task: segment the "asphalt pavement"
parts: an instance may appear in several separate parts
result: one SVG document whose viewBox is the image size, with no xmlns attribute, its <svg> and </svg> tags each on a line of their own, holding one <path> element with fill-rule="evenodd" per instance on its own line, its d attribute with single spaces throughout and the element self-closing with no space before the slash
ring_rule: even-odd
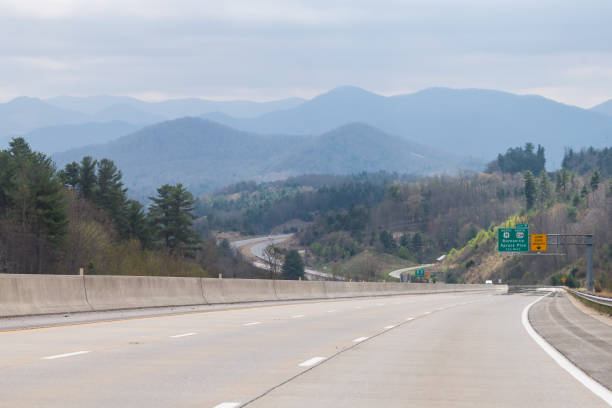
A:
<svg viewBox="0 0 612 408">
<path fill-rule="evenodd" d="M 602 407 L 608 405 L 558 365 L 530 336 L 522 325 L 522 311 L 542 294 L 529 292 L 508 295 L 485 293 L 460 293 L 396 296 L 246 307 L 240 309 L 209 311 L 170 316 L 158 316 L 48 328 L 0 332 L 0 405 L 10 407 L 207 407 L 232 408 L 241 406 L 266 407 L 517 407 Z"/>
</svg>

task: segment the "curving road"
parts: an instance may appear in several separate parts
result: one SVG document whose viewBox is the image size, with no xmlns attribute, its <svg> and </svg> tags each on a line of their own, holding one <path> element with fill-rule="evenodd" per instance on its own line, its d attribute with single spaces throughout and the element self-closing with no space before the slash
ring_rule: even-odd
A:
<svg viewBox="0 0 612 408">
<path fill-rule="evenodd" d="M 286 234 L 282 235 L 273 235 L 264 237 L 260 237 L 237 241 L 232 242 L 231 245 L 234 248 L 239 248 L 246 245 L 252 245 L 250 251 L 253 256 L 262 261 L 266 262 L 265 249 L 269 246 L 281 243 L 293 236 L 293 234 Z M 327 273 L 311 269 L 312 268 L 305 268 L 305 276 L 311 280 L 321 279 L 319 280 L 346 280 L 343 278 L 337 277 L 332 274 Z M 268 269 L 267 268 L 266 264 L 262 262 L 255 262 L 254 265 L 260 268 Z"/>
<path fill-rule="evenodd" d="M 528 305 L 542 296 L 539 292 L 509 294 L 445 294 L 381 297 L 247 307 L 239 309 L 0 333 L 0 400 L 5 407 L 208 407 L 212 408 L 261 407 L 435 407 L 606 407 L 606 403 L 564 370 L 533 340 L 524 327 L 521 318 Z"/>
</svg>

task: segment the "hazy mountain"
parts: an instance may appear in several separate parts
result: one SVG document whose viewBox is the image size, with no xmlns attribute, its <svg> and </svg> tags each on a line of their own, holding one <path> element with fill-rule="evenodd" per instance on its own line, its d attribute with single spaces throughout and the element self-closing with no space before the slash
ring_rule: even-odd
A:
<svg viewBox="0 0 612 408">
<path fill-rule="evenodd" d="M 305 101 L 299 98 L 289 98 L 281 100 L 268 102 L 237 101 L 213 101 L 195 98 L 177 99 L 158 102 L 148 102 L 129 97 L 101 95 L 89 97 L 79 97 L 63 96 L 51 98 L 46 100 L 51 105 L 65 109 L 69 109 L 92 115 L 97 114 L 115 105 L 127 106 L 163 119 L 173 119 L 188 116 L 197 116 L 213 112 L 220 112 L 237 117 L 253 117 L 274 111 L 293 108 Z M 125 118 L 114 117 L 118 120 L 125 120 Z"/>
<path fill-rule="evenodd" d="M 117 121 L 102 123 L 89 123 L 70 125 L 60 125 L 40 128 L 20 136 L 25 138 L 33 149 L 49 155 L 60 152 L 93 144 L 102 144 L 138 130 L 140 126 Z M 2 148 L 6 147 L 8 140 L 2 140 Z"/>
<path fill-rule="evenodd" d="M 72 111 L 52 106 L 36 98 L 20 97 L 12 100 L 6 103 L 0 103 L 0 136 L 6 137 L 11 135 L 24 133 L 40 127 L 53 125 L 78 123 L 87 121 L 87 116 L 79 112 Z"/>
<path fill-rule="evenodd" d="M 607 115 L 612 116 L 612 99 L 609 100 L 593 107 L 590 110 L 594 112 L 601 113 Z"/>
<path fill-rule="evenodd" d="M 580 147 L 585 145 L 604 146 L 612 144 L 612 119 L 591 111 L 559 103 L 537 96 L 521 96 L 499 91 L 471 89 L 460 90 L 441 88 L 432 88 L 411 94 L 386 97 L 352 87 L 341 87 L 319 96 L 294 108 L 270 113 L 254 118 L 233 118 L 217 114 L 215 119 L 235 128 L 262 133 L 291 134 L 319 134 L 347 123 L 358 121 L 369 124 L 389 133 L 425 143 L 462 155 L 472 155 L 488 160 L 511 146 L 518 146 L 530 141 L 545 146 L 549 165 L 559 165 L 566 146 Z"/>
<path fill-rule="evenodd" d="M 404 139 L 389 135 L 368 125 L 360 124 L 347 125 L 316 137 L 268 136 L 240 131 L 211 121 L 198 118 L 183 118 L 154 125 L 100 146 L 89 146 L 55 155 L 54 158 L 60 167 L 73 160 L 79 160 L 86 155 L 114 160 L 123 173 L 126 183 L 134 197 L 141 199 L 149 195 L 162 184 L 182 182 L 196 193 L 206 192 L 235 182 L 250 179 L 261 181 L 272 180 L 307 172 L 344 174 L 365 171 L 385 170 L 421 174 L 453 169 L 456 159 Z"/>
<path fill-rule="evenodd" d="M 136 124 L 152 124 L 166 120 L 164 116 L 151 113 L 142 110 L 128 104 L 115 104 L 101 110 L 94 115 L 92 115 L 96 120 L 101 122 L 110 121 L 121 121 Z"/>
</svg>

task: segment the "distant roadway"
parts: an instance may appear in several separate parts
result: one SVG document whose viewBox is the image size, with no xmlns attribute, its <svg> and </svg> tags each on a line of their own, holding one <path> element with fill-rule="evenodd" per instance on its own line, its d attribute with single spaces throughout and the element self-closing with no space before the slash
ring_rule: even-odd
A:
<svg viewBox="0 0 612 408">
<path fill-rule="evenodd" d="M 7 407 L 213 407 L 219 408 L 254 407 L 320 407 L 324 408 L 395 407 L 604 407 L 608 405 L 549 356 L 528 332 L 524 322 L 526 307 L 546 293 L 531 291 L 523 293 L 456 293 L 383 297 L 254 306 L 237 309 L 0 333 L 0 405 Z"/>
<path fill-rule="evenodd" d="M 258 259 L 265 262 L 266 261 L 265 250 L 268 246 L 279 244 L 290 238 L 294 234 L 285 234 L 281 235 L 275 235 L 260 237 L 231 242 L 232 247 L 237 248 L 247 245 L 252 245 L 250 249 L 251 254 Z M 310 276 L 310 280 L 320 279 L 338 279 L 334 275 L 309 268 L 305 268 L 305 274 Z M 266 264 L 262 262 L 254 262 L 255 265 L 261 268 L 267 268 Z"/>
</svg>

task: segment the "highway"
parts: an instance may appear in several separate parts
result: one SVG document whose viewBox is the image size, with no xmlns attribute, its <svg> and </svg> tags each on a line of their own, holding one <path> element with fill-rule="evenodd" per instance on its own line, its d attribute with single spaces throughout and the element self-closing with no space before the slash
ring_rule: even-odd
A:
<svg viewBox="0 0 612 408">
<path fill-rule="evenodd" d="M 523 311 L 543 293 L 530 292 L 513 294 L 487 293 L 456 293 L 378 297 L 257 306 L 235 309 L 38 329 L 0 332 L 0 400 L 5 407 L 200 407 L 233 408 L 242 406 L 257 407 L 580 407 L 604 407 L 608 405 L 556 363 L 531 337 L 522 322 Z"/>
<path fill-rule="evenodd" d="M 294 234 L 285 234 L 283 235 L 274 235 L 266 237 L 258 237 L 232 242 L 231 245 L 234 248 L 239 248 L 248 245 L 252 245 L 250 249 L 251 255 L 252 255 L 259 260 L 252 263 L 259 268 L 268 269 L 268 266 L 264 263 L 268 261 L 265 255 L 265 249 L 269 246 L 281 243 L 290 238 Z M 305 271 L 306 278 L 310 280 L 346 280 L 341 277 L 336 277 L 332 274 L 327 273 L 315 270 L 310 268 L 306 268 Z"/>
</svg>

